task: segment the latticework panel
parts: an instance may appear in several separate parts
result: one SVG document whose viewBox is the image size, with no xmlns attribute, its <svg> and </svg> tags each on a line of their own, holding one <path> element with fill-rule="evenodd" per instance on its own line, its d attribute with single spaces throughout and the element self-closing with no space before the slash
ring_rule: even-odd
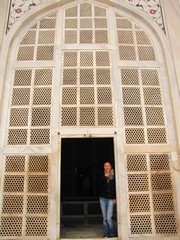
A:
<svg viewBox="0 0 180 240">
<path fill-rule="evenodd" d="M 149 191 L 148 179 L 148 175 L 146 174 L 128 174 L 128 188 L 129 192 L 136 192 Z"/>
<path fill-rule="evenodd" d="M 34 145 L 45 144 L 50 144 L 50 129 L 46 128 L 48 129 L 31 129 L 30 134 L 30 144 Z"/>
<path fill-rule="evenodd" d="M 53 15 L 49 16 L 48 16 L 41 20 L 37 22 L 36 26 L 33 30 L 32 28 L 27 31 L 22 38 L 19 46 L 17 50 L 17 55 L 16 60 L 19 61 L 33 61 L 31 60 L 46 61 L 53 60 L 54 58 L 54 50 L 55 36 L 56 18 L 56 14 Z"/>
<path fill-rule="evenodd" d="M 14 106 L 28 105 L 30 100 L 30 88 L 14 88 L 12 94 L 12 96 L 11 105 Z"/>
<path fill-rule="evenodd" d="M 149 194 L 131 194 L 130 193 L 129 198 L 130 213 L 145 212 L 150 212 L 150 199 Z"/>
<path fill-rule="evenodd" d="M 130 172 L 146 172 L 147 170 L 147 162 L 146 155 L 144 154 L 136 154 L 138 155 L 132 154 L 134 155 L 128 155 L 127 158 L 127 171 Z"/>
<path fill-rule="evenodd" d="M 23 221 L 22 217 L 17 217 L 9 216 L 7 217 L 1 217 L 1 225 L 0 236 L 5 237 L 17 237 L 22 236 L 22 221 Z"/>
<path fill-rule="evenodd" d="M 74 216 L 84 216 L 84 204 L 82 203 L 65 203 L 67 204 L 63 204 L 62 209 L 63 210 L 62 215 L 69 216 L 67 215 Z"/>
<path fill-rule="evenodd" d="M 95 126 L 95 108 L 91 107 L 80 107 L 80 126 Z"/>
<path fill-rule="evenodd" d="M 48 189 L 48 176 L 40 175 L 34 175 L 32 176 L 28 176 L 28 185 L 27 189 L 29 193 L 47 193 Z"/>
<path fill-rule="evenodd" d="M 125 125 L 138 125 L 136 126 L 140 125 L 139 126 L 143 125 L 143 120 L 142 109 L 139 107 L 124 107 L 123 112 L 124 110 L 124 119 Z"/>
<path fill-rule="evenodd" d="M 27 129 L 9 129 L 8 131 L 8 135 L 7 144 L 10 145 L 26 145 L 27 143 Z"/>
<path fill-rule="evenodd" d="M 173 192 L 172 185 L 171 169 L 169 164 L 170 158 L 169 154 L 130 154 L 126 156 L 127 164 L 128 197 L 129 204 L 130 230 L 131 234 L 176 234 L 177 232 L 177 227 L 175 209 Z"/>
<path fill-rule="evenodd" d="M 155 215 L 154 219 L 155 221 L 155 225 L 157 235 L 158 234 L 176 234 L 177 232 L 177 226 L 176 219 L 174 214 L 163 214 L 159 215 Z"/>
<path fill-rule="evenodd" d="M 101 211 L 99 202 L 91 202 L 93 203 L 88 203 L 87 208 L 87 214 L 90 215 L 101 215 Z"/>
<path fill-rule="evenodd" d="M 53 69 L 46 68 L 42 68 L 36 69 L 31 69 L 15 70 L 11 101 L 11 105 L 9 115 L 9 124 L 7 144 L 10 145 L 22 145 L 31 144 L 35 145 L 44 144 L 49 144 L 50 142 L 51 109 L 52 87 Z"/>
<path fill-rule="evenodd" d="M 69 202 L 63 201 L 61 204 L 62 219 L 64 217 L 81 217 L 86 218 L 98 216 L 99 218 L 101 215 L 101 210 L 100 205 L 98 201 L 82 201 L 84 202 L 79 201 Z"/>
<path fill-rule="evenodd" d="M 151 42 L 150 38 L 144 31 L 144 30 L 139 27 L 137 29 L 137 25 L 132 21 L 124 17 L 120 16 L 116 13 L 116 18 L 117 38 L 117 43 L 119 50 L 119 59 L 122 60 L 127 60 L 132 61 L 136 60 L 143 61 L 155 61 L 156 59 L 156 54 L 154 48 L 154 47 Z"/>
<path fill-rule="evenodd" d="M 98 6 L 85 2 L 75 6 L 65 9 L 64 14 L 64 43 L 67 44 L 108 44 L 109 40 L 108 33 L 108 26 L 107 9 Z"/>
<path fill-rule="evenodd" d="M 29 215 L 26 219 L 26 231 L 25 235 L 28 236 L 47 236 L 47 225 L 48 221 L 47 217 L 39 217 L 41 216 L 37 217 L 33 216 L 29 217 Z"/>
<path fill-rule="evenodd" d="M 143 144 L 145 143 L 144 130 L 143 128 L 126 128 L 125 131 L 125 140 L 127 144 Z"/>
<path fill-rule="evenodd" d="M 111 83 L 111 73 L 110 68 L 111 64 L 109 51 L 92 51 L 65 51 L 63 54 L 63 67 L 62 76 L 61 99 L 61 126 L 113 126 L 114 122 L 113 111 L 113 95 Z"/>
<path fill-rule="evenodd" d="M 32 113 L 31 126 L 49 126 L 50 124 L 51 113 L 51 109 L 48 107 L 41 108 L 43 107 L 39 108 L 34 108 L 32 109 Z"/>
<path fill-rule="evenodd" d="M 14 126 L 27 126 L 28 122 L 28 110 L 30 109 L 26 108 L 12 108 L 10 112 L 10 117 L 9 124 L 11 127 Z"/>
<path fill-rule="evenodd" d="M 34 214 L 47 214 L 48 212 L 48 197 L 47 195 L 43 196 L 39 195 L 38 196 L 34 195 L 32 196 L 28 196 L 27 199 L 27 213 Z"/>
<path fill-rule="evenodd" d="M 131 234 L 152 234 L 152 229 L 151 216 L 149 215 L 132 215 L 130 216 L 131 228 Z"/>
<path fill-rule="evenodd" d="M 2 213 L 5 214 L 22 214 L 23 212 L 23 208 L 24 196 L 22 195 L 5 195 L 3 196 L 3 200 Z"/>
<path fill-rule="evenodd" d="M 162 94 L 161 93 L 159 74 L 157 69 L 139 68 L 122 68 L 120 72 L 121 76 L 122 96 L 124 120 L 125 130 L 125 140 L 127 144 L 146 144 L 144 143 L 153 144 L 162 144 L 167 143 L 167 136 L 165 124 L 166 124 L 164 114 Z"/>
<path fill-rule="evenodd" d="M 49 177 L 49 156 L 44 154 L 45 155 L 6 155 L 4 159 L 4 166 L 5 164 L 4 173 L 2 198 L 1 219 L 1 223 L 0 236 L 5 237 L 19 237 L 28 236 L 32 237 L 39 236 L 47 236 L 48 221 L 49 203 L 48 199 Z"/>
</svg>

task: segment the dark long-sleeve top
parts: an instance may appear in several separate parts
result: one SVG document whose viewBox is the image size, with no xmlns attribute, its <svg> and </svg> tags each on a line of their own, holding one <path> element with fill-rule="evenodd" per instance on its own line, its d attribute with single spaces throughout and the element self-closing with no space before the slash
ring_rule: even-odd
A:
<svg viewBox="0 0 180 240">
<path fill-rule="evenodd" d="M 107 177 L 103 175 L 100 180 L 99 189 L 99 196 L 105 198 L 110 199 L 114 199 L 116 198 L 115 185 L 115 179 L 110 179 Z"/>
</svg>

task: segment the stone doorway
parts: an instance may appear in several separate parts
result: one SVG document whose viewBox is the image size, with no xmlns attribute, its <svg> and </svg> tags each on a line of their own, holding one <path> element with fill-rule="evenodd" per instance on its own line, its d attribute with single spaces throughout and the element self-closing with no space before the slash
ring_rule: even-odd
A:
<svg viewBox="0 0 180 240">
<path fill-rule="evenodd" d="M 114 168 L 114 145 L 113 138 L 62 138 L 61 153 L 61 238 L 102 238 L 103 234 L 102 217 L 99 203 L 98 190 L 98 179 L 103 170 L 103 164 L 107 161 L 111 162 Z"/>
</svg>

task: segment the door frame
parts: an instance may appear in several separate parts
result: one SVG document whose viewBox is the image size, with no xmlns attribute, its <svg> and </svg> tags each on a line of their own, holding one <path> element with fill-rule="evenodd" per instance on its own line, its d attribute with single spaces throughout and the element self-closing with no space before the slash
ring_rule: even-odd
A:
<svg viewBox="0 0 180 240">
<path fill-rule="evenodd" d="M 117 211 L 116 216 L 117 227 L 118 237 L 120 234 L 120 210 L 119 212 L 120 206 L 119 208 L 120 204 L 119 198 L 120 200 L 120 194 L 118 181 L 119 177 L 118 171 L 119 167 L 118 161 L 118 148 L 117 141 L 118 143 L 117 136 L 117 132 L 112 130 L 115 130 L 113 129 L 104 129 L 107 134 L 94 134 L 96 133 L 89 134 L 91 133 L 85 134 L 59 134 L 59 143 L 58 141 L 59 147 L 59 161 L 58 165 L 59 169 L 58 174 L 59 172 L 58 180 L 59 178 L 58 184 L 59 182 L 58 190 L 59 188 L 58 195 L 58 207 L 57 212 L 58 216 L 57 217 L 57 226 L 61 226 L 61 193 L 60 188 L 61 190 L 61 157 L 62 139 L 73 138 L 112 138 L 113 142 L 114 160 L 115 177 L 116 181 L 115 180 L 116 194 L 116 199 L 117 199 L 116 203 L 116 207 Z M 62 238 L 61 237 L 61 227 L 59 227 L 58 236 L 59 234 L 58 239 Z"/>
</svg>

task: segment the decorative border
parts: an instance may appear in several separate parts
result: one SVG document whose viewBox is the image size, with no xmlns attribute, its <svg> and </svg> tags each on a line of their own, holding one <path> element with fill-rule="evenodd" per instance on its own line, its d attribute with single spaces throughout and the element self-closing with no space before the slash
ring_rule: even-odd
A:
<svg viewBox="0 0 180 240">
<path fill-rule="evenodd" d="M 23 15 L 31 9 L 41 4 L 42 3 L 48 1 L 46 0 L 11 0 L 9 14 L 7 28 L 7 32 L 11 29 L 14 23 Z M 154 19 L 156 23 L 160 26 L 160 28 L 164 31 L 163 15 L 162 13 L 161 4 L 160 0 L 123 0 L 125 1 L 131 5 L 136 7 L 141 10 L 145 12 Z"/>
</svg>

